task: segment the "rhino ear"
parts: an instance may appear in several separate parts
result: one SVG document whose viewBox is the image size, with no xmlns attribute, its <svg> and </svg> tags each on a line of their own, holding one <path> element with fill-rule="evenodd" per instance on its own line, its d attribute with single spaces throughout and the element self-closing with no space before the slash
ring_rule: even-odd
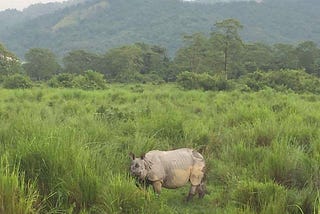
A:
<svg viewBox="0 0 320 214">
<path fill-rule="evenodd" d="M 142 159 L 146 158 L 145 157 L 145 153 L 144 153 L 139 157 Z"/>
<path fill-rule="evenodd" d="M 129 156 L 131 159 L 132 160 L 136 159 L 135 158 L 135 155 L 131 152 L 130 151 Z"/>
</svg>

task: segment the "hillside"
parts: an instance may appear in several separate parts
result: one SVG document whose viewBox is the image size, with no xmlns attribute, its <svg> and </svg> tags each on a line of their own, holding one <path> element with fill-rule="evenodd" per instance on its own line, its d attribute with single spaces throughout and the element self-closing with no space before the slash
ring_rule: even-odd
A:
<svg viewBox="0 0 320 214">
<path fill-rule="evenodd" d="M 83 49 L 103 53 L 110 48 L 129 43 L 142 42 L 155 44 L 167 47 L 171 55 L 182 45 L 182 35 L 197 32 L 210 33 L 210 30 L 215 22 L 227 18 L 237 18 L 244 26 L 242 33 L 243 39 L 247 41 L 258 41 L 270 43 L 295 43 L 299 41 L 312 40 L 319 44 L 320 25 L 318 25 L 320 5 L 320 1 L 284 0 L 279 1 L 271 0 L 264 0 L 261 4 L 254 1 L 207 4 L 208 0 L 200 0 L 196 2 L 184 2 L 177 0 L 93 0 L 89 1 L 73 1 L 68 4 L 55 3 L 33 6 L 21 12 L 13 10 L 0 12 L 0 20 L 7 20 L 0 27 L 0 42 L 5 44 L 7 48 L 22 57 L 27 50 L 33 47 L 43 47 L 51 49 L 60 56 L 73 49 Z"/>
</svg>

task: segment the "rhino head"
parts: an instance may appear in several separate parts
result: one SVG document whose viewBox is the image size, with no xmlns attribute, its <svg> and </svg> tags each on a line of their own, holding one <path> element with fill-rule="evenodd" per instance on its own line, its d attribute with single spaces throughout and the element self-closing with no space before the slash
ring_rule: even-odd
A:
<svg viewBox="0 0 320 214">
<path fill-rule="evenodd" d="M 144 180 L 146 178 L 147 174 L 147 170 L 146 161 L 143 159 L 145 158 L 143 154 L 140 158 L 136 158 L 134 154 L 133 153 L 129 153 L 131 154 L 129 155 L 131 159 L 130 170 L 131 175 L 139 179 Z"/>
</svg>

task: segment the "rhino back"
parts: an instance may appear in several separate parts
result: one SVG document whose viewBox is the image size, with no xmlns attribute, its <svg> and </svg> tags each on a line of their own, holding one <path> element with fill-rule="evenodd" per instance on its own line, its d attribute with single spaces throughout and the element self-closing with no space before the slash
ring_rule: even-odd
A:
<svg viewBox="0 0 320 214">
<path fill-rule="evenodd" d="M 164 181 L 164 187 L 171 188 L 176 188 L 180 187 L 184 185 L 189 181 L 191 172 L 193 165 L 193 159 L 189 150 L 176 150 L 178 151 L 174 151 L 168 152 L 168 153 L 166 157 L 167 164 L 165 169 L 166 175 L 166 177 Z"/>
<path fill-rule="evenodd" d="M 162 152 L 159 156 L 159 163 L 163 169 L 164 173 L 163 182 L 163 186 L 167 188 L 177 188 L 182 186 L 186 184 L 189 180 L 193 164 L 192 151 L 191 149 L 179 149 L 177 150 L 168 151 Z"/>
<path fill-rule="evenodd" d="M 168 151 L 164 152 L 162 156 L 160 156 L 161 161 L 164 165 L 164 167 L 166 171 L 170 171 L 176 169 L 186 169 L 193 165 L 192 150 L 188 149 L 180 149 L 176 150 Z"/>
<path fill-rule="evenodd" d="M 180 187 L 184 185 L 189 181 L 192 170 L 195 164 L 200 162 L 204 162 L 203 158 L 201 154 L 191 149 L 187 148 L 183 148 L 175 150 L 167 151 L 163 151 L 155 150 L 151 151 L 146 154 L 146 158 L 150 163 L 150 168 L 148 174 L 148 179 L 151 181 L 161 180 L 163 182 L 163 186 L 167 188 L 175 188 Z"/>
</svg>

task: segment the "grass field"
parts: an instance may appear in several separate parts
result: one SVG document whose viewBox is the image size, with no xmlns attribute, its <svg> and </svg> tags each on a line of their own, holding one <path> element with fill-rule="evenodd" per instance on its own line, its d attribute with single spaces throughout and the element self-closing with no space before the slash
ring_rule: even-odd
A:
<svg viewBox="0 0 320 214">
<path fill-rule="evenodd" d="M 258 92 L 205 92 L 196 90 L 186 91 L 180 89 L 175 85 L 112 85 L 105 91 L 86 91 L 75 89 L 59 89 L 37 88 L 25 90 L 10 90 L 0 89 L 0 213 L 167 213 L 308 213 L 319 214 L 320 207 L 320 96 L 312 94 L 279 93 L 271 89 Z M 131 151 L 138 154 L 154 149 L 167 150 L 181 147 L 192 147 L 202 152 L 208 163 L 207 188 L 210 193 L 201 200 L 195 197 L 191 203 L 184 202 L 189 186 L 176 190 L 168 190 L 164 189 L 160 197 L 156 197 L 151 190 L 145 192 L 135 187 L 134 181 L 128 176 L 129 159 L 128 155 Z"/>
</svg>

